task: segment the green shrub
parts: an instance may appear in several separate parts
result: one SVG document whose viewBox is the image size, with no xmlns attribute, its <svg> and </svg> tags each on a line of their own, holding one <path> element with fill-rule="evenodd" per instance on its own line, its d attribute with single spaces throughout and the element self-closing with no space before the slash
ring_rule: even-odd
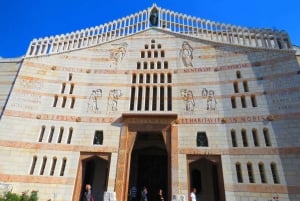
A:
<svg viewBox="0 0 300 201">
<path fill-rule="evenodd" d="M 28 191 L 26 191 L 21 194 L 11 193 L 13 192 L 7 192 L 3 194 L 5 195 L 1 196 L 0 194 L 0 201 L 38 201 L 38 195 L 37 191 L 31 191 L 29 196 Z"/>
</svg>

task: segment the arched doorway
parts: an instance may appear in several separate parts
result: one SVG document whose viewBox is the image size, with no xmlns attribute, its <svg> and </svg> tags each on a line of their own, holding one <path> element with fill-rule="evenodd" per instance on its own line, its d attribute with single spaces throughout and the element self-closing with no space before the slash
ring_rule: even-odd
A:
<svg viewBox="0 0 300 201">
<path fill-rule="evenodd" d="M 221 160 L 219 156 L 208 156 L 204 157 L 198 156 L 189 156 L 190 163 L 189 164 L 189 177 L 190 185 L 189 187 L 191 191 L 194 187 L 198 190 L 196 195 L 198 199 L 196 200 L 215 201 L 221 201 L 225 200 L 225 195 L 223 177 L 222 173 Z"/>
<path fill-rule="evenodd" d="M 81 153 L 78 173 L 75 187 L 73 200 L 81 200 L 82 197 L 85 190 L 85 185 L 89 183 L 92 187 L 92 191 L 95 199 L 95 201 L 103 201 L 104 196 L 104 192 L 107 191 L 107 187 L 109 170 L 110 155 L 106 154 L 103 154 Z"/>
<path fill-rule="evenodd" d="M 162 189 L 166 200 L 168 197 L 168 183 L 169 179 L 168 172 L 168 156 L 165 143 L 161 132 L 138 132 L 135 141 L 131 155 L 131 160 L 129 180 L 129 190 L 134 184 L 137 188 L 137 200 L 140 200 L 141 191 L 144 185 L 148 190 L 148 201 L 155 201 L 157 193 L 159 189 Z"/>
</svg>

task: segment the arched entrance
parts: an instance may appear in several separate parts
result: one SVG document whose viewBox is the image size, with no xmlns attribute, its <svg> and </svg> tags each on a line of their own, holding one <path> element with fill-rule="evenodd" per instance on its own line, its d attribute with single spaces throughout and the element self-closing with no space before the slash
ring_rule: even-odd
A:
<svg viewBox="0 0 300 201">
<path fill-rule="evenodd" d="M 90 184 L 92 186 L 92 190 L 94 197 L 96 201 L 103 201 L 104 195 L 104 193 L 107 189 L 108 175 L 109 171 L 110 155 L 105 153 L 102 154 L 98 153 L 99 154 L 93 153 L 81 153 L 80 158 L 79 169 L 77 174 L 77 178 L 74 192 L 74 196 L 73 200 L 81 200 L 85 187 L 86 184 Z"/>
<path fill-rule="evenodd" d="M 145 186 L 148 190 L 148 201 L 155 201 L 157 193 L 159 189 L 162 189 L 166 200 L 168 197 L 168 183 L 169 179 L 168 172 L 168 156 L 165 143 L 161 132 L 138 132 L 135 141 L 131 155 L 131 160 L 129 180 L 129 187 L 130 189 L 133 185 L 137 187 L 137 200 L 140 200 L 141 189 Z"/>
<path fill-rule="evenodd" d="M 222 172 L 221 161 L 220 156 L 188 156 L 189 162 L 189 180 L 190 185 L 189 187 L 191 191 L 195 187 L 197 190 L 197 200 L 214 201 L 225 201 L 225 195 L 223 177 Z"/>
</svg>

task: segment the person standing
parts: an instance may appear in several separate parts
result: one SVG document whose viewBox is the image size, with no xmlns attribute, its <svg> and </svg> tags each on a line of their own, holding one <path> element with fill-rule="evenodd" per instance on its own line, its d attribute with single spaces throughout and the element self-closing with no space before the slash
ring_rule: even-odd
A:
<svg viewBox="0 0 300 201">
<path fill-rule="evenodd" d="M 135 185 L 133 185 L 130 191 L 130 197 L 131 201 L 136 201 L 137 191 L 137 187 L 136 189 Z"/>
<path fill-rule="evenodd" d="M 157 197 L 156 201 L 164 201 L 164 199 L 163 190 L 161 189 L 159 189 L 157 196 Z"/>
<path fill-rule="evenodd" d="M 194 187 L 190 195 L 190 201 L 196 201 L 196 195 L 197 189 L 195 188 Z"/>
<path fill-rule="evenodd" d="M 148 200 L 147 196 L 148 192 L 146 187 L 144 186 L 142 191 L 141 194 L 141 201 L 147 201 Z"/>
<path fill-rule="evenodd" d="M 86 184 L 85 189 L 85 191 L 83 197 L 83 201 L 94 201 L 94 200 L 91 190 L 91 185 L 90 184 Z"/>
</svg>

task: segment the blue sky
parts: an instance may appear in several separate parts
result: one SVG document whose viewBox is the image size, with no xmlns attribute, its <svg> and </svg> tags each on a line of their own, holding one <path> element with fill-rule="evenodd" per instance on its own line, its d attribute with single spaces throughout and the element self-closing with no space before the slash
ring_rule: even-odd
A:
<svg viewBox="0 0 300 201">
<path fill-rule="evenodd" d="M 300 46 L 300 0 L 287 0 L 283 1 L 277 0 L 197 0 L 115 0 L 23 0 L 0 0 L 0 57 L 9 58 L 17 57 L 25 55 L 30 41 L 37 38 L 68 33 L 70 32 L 95 26 L 118 19 L 150 7 L 155 3 L 160 7 L 181 13 L 214 21 L 235 25 L 257 28 L 276 28 L 279 30 L 287 30 L 294 45 Z"/>
</svg>

